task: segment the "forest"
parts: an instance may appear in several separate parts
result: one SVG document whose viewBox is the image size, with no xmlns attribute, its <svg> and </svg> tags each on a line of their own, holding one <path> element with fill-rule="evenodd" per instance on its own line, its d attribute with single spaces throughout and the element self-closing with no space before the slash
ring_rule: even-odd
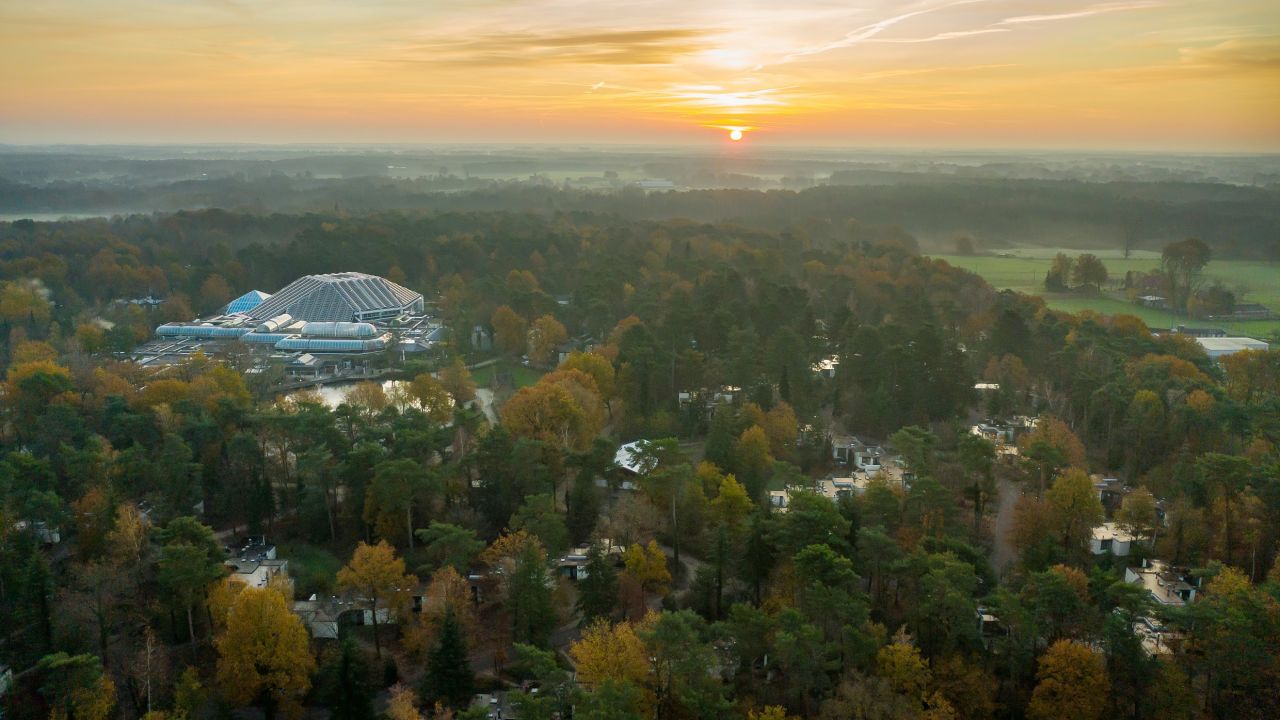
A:
<svg viewBox="0 0 1280 720">
<path fill-rule="evenodd" d="M 1155 334 L 1137 317 L 1051 311 L 1040 298 L 993 289 L 977 275 L 923 255 L 913 230 L 850 205 L 848 188 L 592 196 L 517 186 L 452 195 L 429 210 L 274 212 L 199 210 L 74 221 L 0 223 L 0 456 L 0 663 L 12 672 L 0 704 L 7 718 L 299 718 L 314 712 L 345 720 L 491 717 L 490 696 L 506 717 L 610 719 L 814 718 L 1266 718 L 1280 699 L 1280 350 L 1244 351 L 1214 363 L 1191 338 Z M 249 289 L 273 292 L 301 274 L 349 270 L 378 274 L 424 293 L 451 334 L 444 350 L 397 370 L 401 391 L 358 385 L 334 408 L 307 392 L 277 397 L 244 370 L 236 353 L 202 355 L 161 370 L 132 363 L 128 352 L 164 322 L 207 315 Z M 1157 248 L 1198 230 L 1216 253 L 1275 257 L 1273 190 L 1234 188 L 1232 221 L 1216 224 L 1212 198 L 1140 217 Z M 813 490 L 819 480 L 850 471 L 835 465 L 832 443 L 846 433 L 891 451 L 904 482 L 876 479 L 834 501 Z M 265 537 L 289 569 L 258 588 L 227 580 L 226 546 Z M 1194 601 L 1167 603 L 1125 577 L 1151 560 L 1181 569 Z M 346 598 L 336 637 L 319 637 L 300 611 L 312 596 Z M 518 365 L 527 354 L 537 379 L 478 387 L 468 367 L 491 360 Z M 1011 443 L 970 432 L 974 424 L 1028 417 L 1028 431 Z M 1095 530 L 1108 520 L 1133 539 L 1128 555 L 1092 550 Z M 404 187 L 370 179 L 341 186 L 372 198 Z M 996 184 L 953 202 L 1019 201 Z M 556 363 L 552 340 L 583 338 L 583 349 Z M 492 391 L 498 422 L 489 421 L 476 397 Z M 618 466 L 619 445 L 637 441 L 630 466 Z M 473 343 L 477 326 L 493 333 L 493 347 Z"/>
<path fill-rule="evenodd" d="M 958 237 L 969 237 L 986 251 L 1025 247 L 1159 251 L 1168 242 L 1195 236 L 1205 241 L 1218 259 L 1278 260 L 1280 249 L 1274 230 L 1280 222 L 1280 171 L 1271 157 L 942 154 L 925 158 L 911 153 L 774 151 L 740 157 L 645 151 L 540 150 L 476 151 L 399 148 L 349 150 L 195 147 L 175 158 L 163 148 L 69 149 L 17 152 L 0 147 L 0 213 L 10 218 L 167 212 L 200 208 L 225 208 L 250 213 L 498 212 L 593 213 L 634 221 L 692 220 L 720 224 L 735 224 L 819 242 L 837 242 L 864 228 L 900 228 L 931 252 L 949 252 Z M 646 190 L 641 181 L 666 181 L 668 190 Z"/>
</svg>

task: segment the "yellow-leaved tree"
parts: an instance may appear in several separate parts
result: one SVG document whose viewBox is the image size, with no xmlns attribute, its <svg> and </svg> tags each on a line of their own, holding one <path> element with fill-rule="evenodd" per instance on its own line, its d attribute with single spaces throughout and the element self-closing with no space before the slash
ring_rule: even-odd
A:
<svg viewBox="0 0 1280 720">
<path fill-rule="evenodd" d="M 357 601 L 364 605 L 370 612 L 377 656 L 381 660 L 381 649 L 379 633 L 379 613 L 385 611 L 403 613 L 411 601 L 411 591 L 418 582 L 416 576 L 406 573 L 404 560 L 396 556 L 395 549 L 382 539 L 375 546 L 360 542 L 349 563 L 337 572 L 337 582 L 340 589 L 354 593 Z"/>
<path fill-rule="evenodd" d="M 625 575 L 640 587 L 642 603 L 646 601 L 648 593 L 665 595 L 672 578 L 667 565 L 665 554 L 658 545 L 656 541 L 651 539 L 646 547 L 634 543 L 624 554 Z"/>
<path fill-rule="evenodd" d="M 502 305 L 495 310 L 490 321 L 495 333 L 495 343 L 499 351 L 511 355 L 516 355 L 524 351 L 526 347 L 526 332 L 527 324 L 525 320 L 508 306 Z"/>
<path fill-rule="evenodd" d="M 568 334 L 566 328 L 554 316 L 547 314 L 537 318 L 529 328 L 527 337 L 529 358 L 536 363 L 545 364 L 555 359 L 556 352 L 559 345 L 567 340 Z"/>
<path fill-rule="evenodd" d="M 408 390 L 409 394 L 432 420 L 441 423 L 447 422 L 452 417 L 453 401 L 444 385 L 428 373 L 424 373 L 417 376 L 409 383 Z"/>
<path fill-rule="evenodd" d="M 286 718 L 299 718 L 303 713 L 302 702 L 310 688 L 310 678 L 316 666 L 309 644 L 309 638 L 300 618 L 290 610 L 283 595 L 276 588 L 243 588 L 228 608 L 225 629 L 215 642 L 218 651 L 217 680 L 223 696 L 234 705 L 244 706 L 259 700 L 264 704 L 269 718 L 276 709 Z"/>
<path fill-rule="evenodd" d="M 560 365 L 560 369 L 581 371 L 592 377 L 601 398 L 607 405 L 616 394 L 616 374 L 613 366 L 608 359 L 601 354 L 594 352 L 573 351 Z"/>
<path fill-rule="evenodd" d="M 607 681 L 621 682 L 628 681 L 639 687 L 645 687 L 650 671 L 649 655 L 631 623 L 610 624 L 606 619 L 599 619 L 583 631 L 581 638 L 570 646 L 569 655 L 573 660 L 579 684 L 588 689 L 594 689 Z"/>
<path fill-rule="evenodd" d="M 1037 672 L 1037 684 L 1027 708 L 1027 717 L 1031 720 L 1047 720 L 1065 718 L 1076 720 L 1095 720 L 1101 717 L 1106 707 L 1109 687 L 1103 656 L 1082 643 L 1064 639 L 1055 642 L 1041 658 Z"/>
<path fill-rule="evenodd" d="M 476 385 L 468 369 L 460 356 L 455 356 L 452 363 L 439 371 L 439 381 L 458 405 L 462 405 L 474 399 L 476 395 Z"/>
<path fill-rule="evenodd" d="M 446 565 L 433 573 L 424 595 L 421 612 L 417 613 L 417 620 L 403 625 L 402 645 L 410 655 L 421 657 L 434 645 L 442 622 L 447 610 L 451 610 L 465 637 L 474 637 L 476 620 L 469 582 L 451 565 Z"/>
</svg>

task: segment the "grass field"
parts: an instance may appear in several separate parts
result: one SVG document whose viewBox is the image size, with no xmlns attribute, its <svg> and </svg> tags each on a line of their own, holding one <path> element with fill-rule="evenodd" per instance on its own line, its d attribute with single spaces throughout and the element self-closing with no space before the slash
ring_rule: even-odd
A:
<svg viewBox="0 0 1280 720">
<path fill-rule="evenodd" d="M 491 386 L 493 378 L 496 373 L 510 373 L 513 377 L 517 388 L 531 386 L 537 383 L 544 373 L 539 370 L 504 360 L 495 364 L 473 371 L 472 378 L 477 387 L 486 388 Z"/>
<path fill-rule="evenodd" d="M 1130 314 L 1142 318 L 1149 326 L 1168 328 L 1180 324 L 1196 324 L 1222 327 L 1232 333 L 1264 339 L 1280 333 L 1280 320 L 1234 322 L 1194 321 L 1167 312 L 1140 307 L 1111 295 L 1091 297 L 1073 294 L 1045 293 L 1042 281 L 1057 248 L 1036 248 L 1013 251 L 1014 257 L 936 255 L 939 259 L 979 274 L 994 287 L 1043 296 L 1051 308 L 1073 312 L 1088 309 L 1105 314 Z M 1255 261 L 1212 261 L 1204 270 L 1208 280 L 1220 280 L 1246 302 L 1258 303 L 1280 312 L 1280 265 Z M 1118 251 L 1094 251 L 1104 262 L 1113 280 L 1119 280 L 1127 271 L 1148 271 L 1158 266 L 1160 254 L 1148 251 L 1137 253 L 1126 260 Z M 1073 257 L 1082 251 L 1062 250 Z"/>
</svg>

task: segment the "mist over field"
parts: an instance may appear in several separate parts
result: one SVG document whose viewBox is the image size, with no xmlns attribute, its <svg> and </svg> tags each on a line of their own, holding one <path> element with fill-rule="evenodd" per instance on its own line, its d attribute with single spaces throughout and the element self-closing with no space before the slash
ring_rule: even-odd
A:
<svg viewBox="0 0 1280 720">
<path fill-rule="evenodd" d="M 592 148 L 369 148 L 198 146 L 10 149 L 0 152 L 0 214 L 7 218 L 104 215 L 215 208 L 255 213 L 485 210 L 553 212 L 586 211 L 639 219 L 684 219 L 799 232 L 817 241 L 847 236 L 851 225 L 898 227 L 929 252 L 947 253 L 962 235 L 986 250 L 1026 247 L 1107 248 L 1159 250 L 1168 240 L 1189 236 L 1203 237 L 1221 258 L 1280 258 L 1280 158 L 1268 156 L 1179 156 L 1138 154 L 835 151 L 767 150 L 712 154 L 695 150 Z"/>
</svg>

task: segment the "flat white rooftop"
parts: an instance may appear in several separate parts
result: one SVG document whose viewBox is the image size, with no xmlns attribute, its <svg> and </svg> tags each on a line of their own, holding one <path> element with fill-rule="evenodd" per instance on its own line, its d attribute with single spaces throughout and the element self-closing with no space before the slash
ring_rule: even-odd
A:
<svg viewBox="0 0 1280 720">
<path fill-rule="evenodd" d="M 1267 350 L 1269 347 L 1268 343 L 1248 337 L 1197 337 L 1195 339 L 1211 357 L 1218 357 L 1232 354 L 1244 350 Z"/>
</svg>

